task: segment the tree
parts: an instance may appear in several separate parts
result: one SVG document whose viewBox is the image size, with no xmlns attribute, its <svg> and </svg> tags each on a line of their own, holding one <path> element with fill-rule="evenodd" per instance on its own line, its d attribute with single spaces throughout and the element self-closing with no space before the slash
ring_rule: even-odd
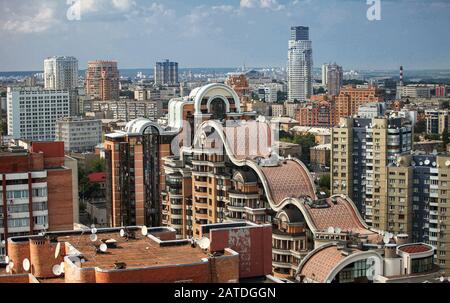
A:
<svg viewBox="0 0 450 303">
<path fill-rule="evenodd" d="M 446 109 L 450 109 L 450 101 L 444 100 L 446 101 L 441 102 L 440 107 L 445 110 Z"/>
<path fill-rule="evenodd" d="M 105 172 L 106 170 L 106 164 L 105 159 L 99 158 L 95 160 L 94 160 L 91 165 L 91 168 L 89 173 L 98 172 Z"/>
<path fill-rule="evenodd" d="M 419 134 L 425 133 L 426 131 L 426 120 L 422 120 L 418 121 L 415 125 L 414 129 L 414 133 Z"/>
<path fill-rule="evenodd" d="M 430 140 L 434 141 L 436 140 L 440 140 L 440 136 L 437 134 L 426 134 L 425 137 L 426 140 Z"/>
<path fill-rule="evenodd" d="M 330 174 L 325 174 L 327 175 L 324 175 L 320 178 L 319 185 L 321 189 L 326 189 L 330 190 L 330 185 L 331 181 Z"/>
</svg>

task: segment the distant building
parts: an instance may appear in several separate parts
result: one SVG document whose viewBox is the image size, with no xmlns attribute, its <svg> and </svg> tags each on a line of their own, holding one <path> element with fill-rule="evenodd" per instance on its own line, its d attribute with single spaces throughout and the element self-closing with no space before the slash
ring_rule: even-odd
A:
<svg viewBox="0 0 450 303">
<path fill-rule="evenodd" d="M 447 97 L 447 86 L 445 85 L 437 85 L 435 88 L 435 96 L 438 97 Z"/>
<path fill-rule="evenodd" d="M 332 127 L 335 123 L 335 101 L 321 101 L 319 102 L 309 102 L 305 104 L 298 108 L 296 115 L 296 119 L 298 120 L 300 126 L 313 126 Z"/>
<path fill-rule="evenodd" d="M 298 26 L 298 27 L 291 27 L 291 39 L 289 40 L 288 63 L 288 100 L 292 102 L 296 101 L 303 102 L 312 95 L 312 84 L 313 80 L 312 73 L 313 66 L 312 43 L 309 37 L 309 27 Z"/>
<path fill-rule="evenodd" d="M 385 114 L 385 110 L 386 104 L 381 102 L 377 102 L 379 103 L 368 103 L 364 105 L 361 105 L 358 110 L 358 117 L 365 118 L 370 118 L 370 119 L 379 117 L 383 117 Z"/>
<path fill-rule="evenodd" d="M 329 95 L 335 95 L 333 96 L 339 95 L 340 90 L 343 85 L 343 68 L 335 63 L 333 64 L 327 64 L 322 67 L 322 73 L 326 73 L 322 75 L 322 76 L 325 81 L 325 84 Z"/>
<path fill-rule="evenodd" d="M 285 115 L 285 109 L 283 104 L 272 104 L 271 106 L 272 116 L 275 117 L 281 117 Z"/>
<path fill-rule="evenodd" d="M 436 134 L 441 135 L 444 131 L 446 128 L 448 132 L 449 130 L 450 132 L 450 123 L 449 110 L 440 110 L 434 109 L 436 110 L 426 110 L 425 113 L 427 130 L 427 134 Z"/>
<path fill-rule="evenodd" d="M 92 100 L 99 100 L 103 101 L 110 100 L 119 100 L 119 71 L 117 66 L 117 62 L 111 61 L 89 61 L 88 64 L 88 68 L 86 72 L 86 95 Z"/>
<path fill-rule="evenodd" d="M 74 204 L 72 192 L 73 180 L 72 169 L 65 167 L 64 145 L 62 142 L 33 142 L 28 149 L 14 147 L 0 152 L 0 176 L 2 180 L 2 188 L 0 192 L 0 259 L 9 253 L 3 242 L 6 238 L 28 234 L 36 235 L 40 232 L 52 230 L 72 230 L 74 221 Z"/>
<path fill-rule="evenodd" d="M 93 152 L 96 146 L 102 142 L 102 124 L 101 120 L 97 120 L 74 117 L 64 118 L 56 122 L 56 131 L 55 140 L 64 142 L 65 151 L 81 153 L 86 152 Z"/>
<path fill-rule="evenodd" d="M 398 93 L 399 98 L 427 98 L 427 99 L 431 98 L 431 87 L 424 85 L 409 85 L 405 86 L 398 86 L 397 91 L 398 89 L 397 95 Z"/>
<path fill-rule="evenodd" d="M 155 66 L 154 76 L 155 82 L 155 84 L 160 85 L 179 85 L 178 64 L 177 62 L 171 62 L 167 60 L 163 62 L 157 62 Z"/>
<path fill-rule="evenodd" d="M 319 145 L 310 148 L 310 162 L 312 167 L 315 168 L 321 168 L 330 167 L 331 148 L 331 144 L 321 144 L 323 145 Z"/>
<path fill-rule="evenodd" d="M 250 92 L 249 82 L 247 77 L 243 74 L 237 73 L 231 73 L 233 74 L 229 74 L 226 80 L 225 84 L 229 86 L 234 89 L 240 98 L 244 96 L 249 96 Z"/>
<path fill-rule="evenodd" d="M 55 139 L 56 121 L 62 118 L 71 116 L 73 113 L 70 108 L 77 108 L 77 98 L 71 91 L 65 90 L 46 90 L 36 87 L 9 87 L 7 92 L 8 132 L 14 139 L 22 139 L 32 141 L 52 141 Z"/>
<path fill-rule="evenodd" d="M 46 89 L 57 90 L 75 90 L 78 86 L 78 60 L 73 57 L 53 57 L 45 59 L 44 64 L 44 80 Z"/>
<path fill-rule="evenodd" d="M 358 112 L 359 106 L 369 103 L 378 102 L 382 102 L 383 100 L 380 91 L 376 87 L 368 86 L 355 86 L 349 85 L 342 88 L 339 94 L 336 98 L 336 112 L 335 121 L 338 122 L 340 118 L 350 117 L 356 115 Z"/>
<path fill-rule="evenodd" d="M 86 101 L 84 104 L 84 109 L 85 113 L 91 112 L 100 114 L 101 119 L 116 119 L 124 121 L 128 121 L 139 118 L 147 118 L 155 121 L 163 114 L 162 103 L 157 101 L 145 101 L 123 100 L 118 101 Z"/>
</svg>

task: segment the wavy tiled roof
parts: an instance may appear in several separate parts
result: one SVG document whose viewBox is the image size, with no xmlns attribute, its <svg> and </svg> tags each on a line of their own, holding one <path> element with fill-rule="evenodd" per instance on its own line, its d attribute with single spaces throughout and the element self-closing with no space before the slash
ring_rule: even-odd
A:
<svg viewBox="0 0 450 303">
<path fill-rule="evenodd" d="M 329 227 L 340 228 L 344 232 L 350 232 L 371 235 L 375 233 L 367 229 L 361 221 L 356 213 L 356 211 L 347 200 L 340 198 L 336 198 L 336 204 L 332 203 L 331 199 L 327 199 L 328 208 L 313 208 L 310 206 L 305 204 L 305 208 L 318 231 L 326 231 Z"/>
<path fill-rule="evenodd" d="M 275 204 L 278 205 L 285 199 L 290 197 L 293 198 L 298 198 L 302 196 L 308 196 L 314 199 L 316 197 L 314 184 L 312 182 L 306 169 L 297 162 L 293 160 L 288 160 L 278 166 L 272 167 L 261 167 L 261 170 L 265 177 L 269 186 L 270 192 Z"/>
<path fill-rule="evenodd" d="M 302 267 L 300 274 L 311 280 L 321 283 L 325 283 L 328 276 L 338 263 L 346 258 L 337 248 L 337 247 L 333 245 L 319 250 L 314 253 L 306 262 Z"/>
</svg>

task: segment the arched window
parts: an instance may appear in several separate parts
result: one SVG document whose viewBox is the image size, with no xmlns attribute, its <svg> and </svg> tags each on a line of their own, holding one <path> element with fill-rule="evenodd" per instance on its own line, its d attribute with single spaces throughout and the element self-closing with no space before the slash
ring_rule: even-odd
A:
<svg viewBox="0 0 450 303">
<path fill-rule="evenodd" d="M 211 119 L 216 120 L 223 120 L 226 116 L 227 105 L 226 105 L 225 101 L 220 98 L 215 98 L 217 99 L 212 100 L 210 105 L 210 109 Z"/>
</svg>

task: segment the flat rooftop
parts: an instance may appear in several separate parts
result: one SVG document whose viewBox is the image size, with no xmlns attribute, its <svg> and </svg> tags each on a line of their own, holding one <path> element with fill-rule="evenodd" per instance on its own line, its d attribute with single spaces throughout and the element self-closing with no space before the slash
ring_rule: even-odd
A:
<svg viewBox="0 0 450 303">
<path fill-rule="evenodd" d="M 109 270 L 115 269 L 115 263 L 125 263 L 127 269 L 160 266 L 189 264 L 202 262 L 202 259 L 209 256 L 198 247 L 192 248 L 188 241 L 173 241 L 169 244 L 166 242 L 162 245 L 153 238 L 149 236 L 143 236 L 139 230 L 135 232 L 135 239 L 129 239 L 121 237 L 119 232 L 97 233 L 97 241 L 93 242 L 90 238 L 91 232 L 86 233 L 82 235 L 70 236 L 61 236 L 57 237 L 58 242 L 67 242 L 80 252 L 85 261 L 82 265 L 83 268 L 99 267 L 100 269 Z M 103 243 L 102 240 L 115 240 L 118 248 L 110 248 L 104 253 L 97 253 L 97 247 Z"/>
</svg>

